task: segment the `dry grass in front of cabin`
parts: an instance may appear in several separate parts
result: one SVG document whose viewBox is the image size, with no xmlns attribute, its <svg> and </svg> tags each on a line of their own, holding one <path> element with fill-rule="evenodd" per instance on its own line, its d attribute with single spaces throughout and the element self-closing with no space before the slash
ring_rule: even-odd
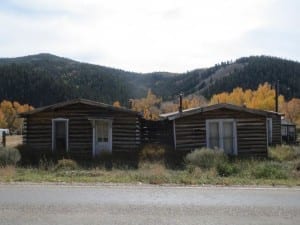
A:
<svg viewBox="0 0 300 225">
<path fill-rule="evenodd" d="M 16 173 L 16 169 L 15 166 L 7 166 L 3 167 L 0 167 L 0 182 L 6 182 L 13 181 L 11 180 L 15 177 Z"/>
<path fill-rule="evenodd" d="M 132 183 L 137 184 L 141 183 L 150 184 L 165 184 L 198 185 L 209 184 L 216 185 L 275 185 L 296 186 L 300 185 L 300 146 L 279 146 L 275 148 L 270 148 L 270 157 L 266 159 L 247 158 L 249 159 L 230 158 L 215 152 L 208 149 L 200 149 L 186 157 L 185 165 L 183 168 L 171 169 L 165 166 L 165 162 L 162 157 L 162 149 L 159 147 L 160 154 L 155 153 L 155 156 L 148 155 L 154 150 L 148 149 L 152 146 L 146 146 L 139 164 L 138 168 L 126 167 L 113 164 L 112 168 L 107 169 L 101 164 L 96 164 L 85 166 L 78 164 L 72 160 L 63 160 L 56 163 L 52 161 L 41 161 L 40 165 L 36 167 L 24 167 L 8 165 L 0 168 L 0 182 L 64 182 L 71 183 L 75 182 L 84 183 Z M 207 160 L 211 162 L 208 167 Z"/>
</svg>

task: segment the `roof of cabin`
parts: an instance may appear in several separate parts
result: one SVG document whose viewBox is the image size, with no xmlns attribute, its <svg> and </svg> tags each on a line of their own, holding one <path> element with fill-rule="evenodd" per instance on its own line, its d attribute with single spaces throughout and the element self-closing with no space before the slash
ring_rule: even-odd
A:
<svg viewBox="0 0 300 225">
<path fill-rule="evenodd" d="M 91 106 L 93 106 L 101 108 L 110 109 L 110 110 L 122 112 L 129 113 L 137 115 L 141 115 L 140 113 L 129 109 L 116 107 L 110 105 L 95 101 L 80 98 L 76 98 L 78 99 L 75 99 L 46 106 L 38 108 L 35 109 L 27 112 L 21 113 L 18 115 L 21 117 L 26 117 L 26 116 L 49 110 L 53 110 L 67 106 L 75 104 L 79 104 L 79 103 Z"/>
<path fill-rule="evenodd" d="M 284 115 L 282 114 L 277 112 L 254 109 L 248 108 L 226 103 L 219 103 L 221 104 L 216 104 L 202 107 L 192 108 L 185 110 L 184 109 L 181 113 L 178 111 L 170 113 L 160 114 L 160 117 L 163 119 L 175 120 L 175 119 L 188 116 L 193 115 L 204 112 L 206 112 L 219 109 L 226 109 L 238 111 L 245 112 L 258 115 L 267 116 L 271 114 L 280 115 Z"/>
</svg>

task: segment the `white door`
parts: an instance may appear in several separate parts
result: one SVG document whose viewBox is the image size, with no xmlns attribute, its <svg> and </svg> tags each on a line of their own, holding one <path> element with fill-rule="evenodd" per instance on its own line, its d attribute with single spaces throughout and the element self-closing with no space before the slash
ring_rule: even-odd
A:
<svg viewBox="0 0 300 225">
<path fill-rule="evenodd" d="M 111 121 L 107 120 L 96 120 L 95 123 L 95 153 L 96 155 L 101 153 L 102 152 L 111 152 L 112 150 L 112 125 Z"/>
</svg>

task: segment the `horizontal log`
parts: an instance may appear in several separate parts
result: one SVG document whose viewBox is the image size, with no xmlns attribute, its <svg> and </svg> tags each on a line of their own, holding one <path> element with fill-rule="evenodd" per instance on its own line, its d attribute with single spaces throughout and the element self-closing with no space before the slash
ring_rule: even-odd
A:
<svg viewBox="0 0 300 225">
<path fill-rule="evenodd" d="M 117 136 L 113 137 L 113 142 L 116 141 L 122 141 L 126 142 L 131 141 L 140 141 L 141 139 L 141 138 L 137 136 L 133 137 L 127 136 L 129 137 L 118 137 L 120 136 L 116 137 Z"/>
<path fill-rule="evenodd" d="M 263 152 L 267 152 L 267 149 L 265 148 L 260 148 L 262 149 L 257 149 L 253 150 L 249 149 L 242 149 L 244 150 L 240 149 L 239 149 L 238 153 L 256 153 Z"/>
<path fill-rule="evenodd" d="M 240 134 L 239 132 L 238 137 L 239 138 L 245 138 L 249 137 L 254 138 L 262 138 L 266 139 L 266 137 L 265 133 L 261 134 L 247 134 L 249 135 L 245 134 Z"/>
<path fill-rule="evenodd" d="M 176 140 L 184 140 L 189 141 L 187 140 L 194 141 L 205 140 L 205 136 L 201 136 L 192 134 L 183 136 L 178 135 L 176 136 Z"/>
<path fill-rule="evenodd" d="M 51 130 L 52 129 L 52 125 L 37 125 L 33 126 L 29 126 L 28 125 L 27 130 L 40 129 L 38 130 L 46 129 Z"/>
<path fill-rule="evenodd" d="M 205 140 L 183 140 L 185 139 L 179 140 L 177 138 L 176 143 L 177 145 L 184 144 L 192 144 L 205 143 Z"/>
<path fill-rule="evenodd" d="M 115 132 L 140 132 L 142 131 L 138 128 L 134 127 L 127 128 L 129 127 L 118 127 L 112 126 L 112 131 Z"/>
<path fill-rule="evenodd" d="M 136 149 L 140 147 L 140 145 L 138 144 L 125 144 L 127 145 L 123 144 L 119 145 L 117 144 L 113 144 L 113 149 Z"/>
<path fill-rule="evenodd" d="M 130 132 L 125 133 L 121 132 L 123 133 L 117 132 L 119 133 L 113 132 L 113 136 L 118 137 L 124 137 L 131 136 L 129 137 L 136 136 L 141 136 L 139 132 L 134 132 L 128 133 Z"/>
<path fill-rule="evenodd" d="M 257 126 L 258 127 L 265 126 L 265 123 L 254 122 L 252 123 L 239 123 L 236 125 L 237 127 L 246 126 Z"/>
<path fill-rule="evenodd" d="M 205 127 L 206 125 L 204 121 L 200 123 L 197 121 L 191 121 L 193 122 L 188 122 L 176 123 L 175 121 L 175 126 L 178 127 L 189 127 L 196 126 Z"/>
<path fill-rule="evenodd" d="M 203 143 L 193 143 L 179 144 L 176 143 L 176 148 L 180 148 L 191 147 L 199 147 L 203 145 Z"/>
</svg>

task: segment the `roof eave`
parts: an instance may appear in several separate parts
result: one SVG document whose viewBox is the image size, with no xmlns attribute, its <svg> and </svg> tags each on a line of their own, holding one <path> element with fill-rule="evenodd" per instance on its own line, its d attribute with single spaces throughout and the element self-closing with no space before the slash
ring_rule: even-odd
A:
<svg viewBox="0 0 300 225">
<path fill-rule="evenodd" d="M 237 110 L 242 111 L 253 114 L 263 116 L 268 116 L 268 114 L 272 114 L 283 115 L 283 114 L 275 112 L 266 111 L 253 109 L 245 108 L 242 107 L 229 104 L 215 104 L 217 105 L 213 105 L 204 107 L 200 107 L 195 109 L 180 113 L 179 112 L 173 115 L 162 117 L 169 120 L 173 120 L 184 117 L 194 115 L 198 113 L 206 112 L 214 110 L 223 108 L 233 110 Z"/>
<path fill-rule="evenodd" d="M 74 99 L 72 100 L 58 103 L 47 106 L 42 107 L 23 113 L 19 113 L 18 116 L 23 117 L 27 117 L 27 116 L 42 112 L 48 110 L 54 110 L 61 107 L 68 106 L 74 104 L 78 104 L 80 103 L 90 105 L 92 106 L 105 108 L 121 112 L 124 112 L 140 116 L 142 116 L 143 115 L 139 112 L 134 111 L 129 109 L 120 108 L 116 107 L 106 104 L 90 100 L 82 99 Z"/>
</svg>

